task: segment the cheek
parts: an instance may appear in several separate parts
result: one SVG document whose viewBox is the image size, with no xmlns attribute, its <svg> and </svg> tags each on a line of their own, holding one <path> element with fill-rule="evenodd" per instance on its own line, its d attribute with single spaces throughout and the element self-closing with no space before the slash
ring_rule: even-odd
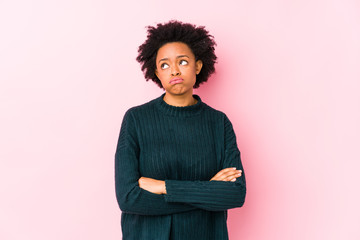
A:
<svg viewBox="0 0 360 240">
<path fill-rule="evenodd" d="M 157 76 L 163 86 L 167 85 L 167 80 L 163 71 L 161 74 L 159 71 L 157 75 Z"/>
<path fill-rule="evenodd" d="M 159 69 L 157 67 L 155 70 L 155 74 L 160 80 L 161 76 L 161 71 L 157 70 Z"/>
<path fill-rule="evenodd" d="M 163 81 L 164 77 L 164 72 L 162 71 L 158 72 L 157 73 L 157 77 L 161 80 L 159 81 Z"/>
<path fill-rule="evenodd" d="M 189 69 L 188 73 L 195 79 L 196 79 L 196 68 L 197 67 L 193 66 Z"/>
</svg>

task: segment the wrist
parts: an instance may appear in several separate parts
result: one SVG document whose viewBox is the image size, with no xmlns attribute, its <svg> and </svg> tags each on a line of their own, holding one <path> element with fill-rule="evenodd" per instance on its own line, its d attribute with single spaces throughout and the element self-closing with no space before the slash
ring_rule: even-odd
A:
<svg viewBox="0 0 360 240">
<path fill-rule="evenodd" d="M 167 194 L 166 190 L 166 186 L 165 181 L 161 181 L 161 193 L 163 194 Z"/>
</svg>

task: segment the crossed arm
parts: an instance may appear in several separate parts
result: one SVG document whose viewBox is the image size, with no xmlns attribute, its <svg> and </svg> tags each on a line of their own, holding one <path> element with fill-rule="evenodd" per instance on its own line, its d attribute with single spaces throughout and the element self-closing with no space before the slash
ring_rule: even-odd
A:
<svg viewBox="0 0 360 240">
<path fill-rule="evenodd" d="M 222 211 L 236 207 L 240 207 L 244 204 L 246 192 L 246 186 L 244 173 L 240 158 L 240 153 L 237 147 L 235 135 L 229 120 L 225 117 L 224 130 L 225 149 L 222 169 L 208 181 L 196 181 L 166 180 L 164 181 L 140 176 L 138 163 L 139 149 L 136 137 L 136 131 L 131 114 L 128 112 L 125 116 L 121 129 L 115 159 L 115 178 L 116 194 L 119 205 L 122 212 L 143 215 L 161 215 L 170 214 L 188 211 L 196 209 L 202 209 L 210 211 Z"/>
<path fill-rule="evenodd" d="M 166 188 L 165 181 L 153 179 L 153 178 L 142 177 L 141 176 L 139 180 L 138 179 L 139 187 L 155 194 L 166 194 Z M 210 181 L 220 181 L 229 182 L 227 181 L 235 182 L 238 177 L 241 177 L 242 171 L 243 170 L 237 170 L 236 167 L 230 167 L 232 168 L 227 168 L 223 169 L 216 174 Z"/>
</svg>

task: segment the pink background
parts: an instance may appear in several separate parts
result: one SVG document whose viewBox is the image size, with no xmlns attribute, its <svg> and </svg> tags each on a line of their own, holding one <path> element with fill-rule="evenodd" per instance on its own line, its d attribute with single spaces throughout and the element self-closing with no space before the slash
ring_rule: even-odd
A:
<svg viewBox="0 0 360 240">
<path fill-rule="evenodd" d="M 152 82 L 145 82 L 139 65 L 135 60 L 137 48 L 146 38 L 145 26 L 174 19 L 206 26 L 218 43 L 216 50 L 218 57 L 217 73 L 196 92 L 208 104 L 225 112 L 233 122 L 247 177 L 248 193 L 244 208 L 230 210 L 228 223 L 231 240 L 314 239 L 360 239 L 359 147 L 360 139 L 360 66 L 360 1 L 346 0 L 192 1 L 144 1 L 78 0 L 1 0 L 0 5 L 0 108 L 1 114 L 0 137 L 0 239 L 8 240 L 121 239 L 120 212 L 115 198 L 114 181 L 114 154 L 123 113 L 129 108 L 157 97 L 163 92 Z"/>
</svg>

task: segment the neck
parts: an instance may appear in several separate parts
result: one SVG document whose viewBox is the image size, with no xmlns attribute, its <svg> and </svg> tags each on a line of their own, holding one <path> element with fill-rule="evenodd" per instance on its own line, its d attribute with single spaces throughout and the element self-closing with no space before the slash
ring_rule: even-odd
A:
<svg viewBox="0 0 360 240">
<path fill-rule="evenodd" d="M 164 97 L 163 100 L 168 104 L 174 106 L 182 107 L 189 106 L 193 105 L 197 103 L 197 100 L 192 96 L 192 92 L 188 93 L 190 94 L 182 95 L 172 95 L 167 92 L 166 92 Z"/>
</svg>

